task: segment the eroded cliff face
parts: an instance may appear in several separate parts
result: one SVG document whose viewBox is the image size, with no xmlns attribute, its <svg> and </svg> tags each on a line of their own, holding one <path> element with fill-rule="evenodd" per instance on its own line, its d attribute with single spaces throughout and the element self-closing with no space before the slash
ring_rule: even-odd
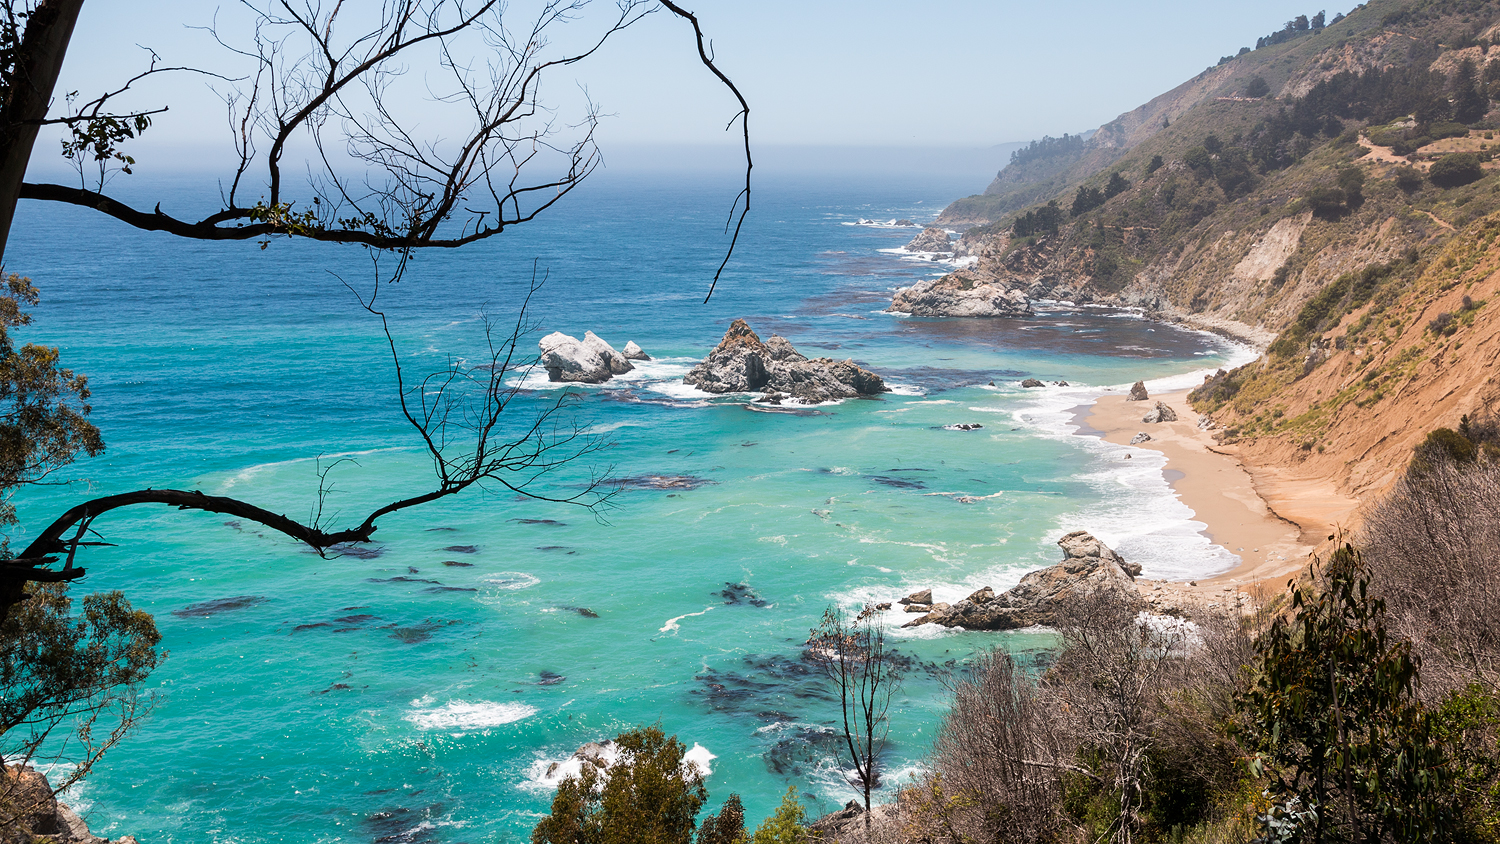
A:
<svg viewBox="0 0 1500 844">
<path fill-rule="evenodd" d="M 1373 500 L 1403 472 L 1414 448 L 1436 427 L 1457 428 L 1463 415 L 1484 416 L 1500 410 L 1500 213 L 1475 222 L 1451 238 L 1431 259 L 1392 269 L 1364 304 L 1346 311 L 1331 306 L 1318 329 L 1295 344 L 1278 342 L 1263 359 L 1222 377 L 1195 393 L 1194 404 L 1223 428 L 1223 439 L 1237 444 L 1242 457 L 1254 465 L 1287 467 L 1303 477 L 1325 477 L 1362 500 Z"/>
</svg>

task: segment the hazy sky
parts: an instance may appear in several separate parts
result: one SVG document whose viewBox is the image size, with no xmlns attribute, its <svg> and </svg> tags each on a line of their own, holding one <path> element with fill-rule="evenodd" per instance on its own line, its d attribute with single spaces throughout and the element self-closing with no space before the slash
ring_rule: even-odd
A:
<svg viewBox="0 0 1500 844">
<path fill-rule="evenodd" d="M 1089 0 L 917 3 L 876 0 L 698 0 L 689 4 L 713 40 L 718 60 L 752 102 L 754 139 L 761 145 L 980 147 L 1090 129 L 1187 79 L 1296 16 L 1320 10 L 1292 0 L 1129 3 Z M 547 90 L 565 98 L 582 90 L 609 115 L 600 132 L 601 144 L 625 147 L 665 143 L 710 143 L 724 139 L 724 124 L 734 111 L 728 96 L 697 63 L 685 22 L 657 13 L 620 36 L 595 58 L 555 77 Z M 59 91 L 78 90 L 88 97 L 143 66 L 145 53 L 135 45 L 149 45 L 169 64 L 184 63 L 234 73 L 232 59 L 203 32 L 189 28 L 211 23 L 217 4 L 197 0 L 142 2 L 96 0 L 85 7 L 66 62 Z M 143 89 L 141 102 L 172 104 L 138 148 L 143 153 L 171 148 L 174 163 L 189 164 L 198 145 L 226 143 L 224 111 L 200 77 L 181 77 Z M 223 5 L 220 28 L 234 36 L 235 7 Z M 589 11 L 598 21 L 610 16 L 607 3 Z M 375 0 L 356 0 L 368 9 Z"/>
</svg>

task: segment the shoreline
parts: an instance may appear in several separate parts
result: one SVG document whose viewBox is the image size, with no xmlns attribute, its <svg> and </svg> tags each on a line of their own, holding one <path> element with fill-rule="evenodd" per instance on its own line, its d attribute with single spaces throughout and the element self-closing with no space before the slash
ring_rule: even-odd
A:
<svg viewBox="0 0 1500 844">
<path fill-rule="evenodd" d="M 1242 606 L 1252 598 L 1260 601 L 1283 590 L 1286 581 L 1306 567 L 1310 554 L 1356 510 L 1359 502 L 1335 490 L 1331 483 L 1289 478 L 1274 468 L 1248 467 L 1238 458 L 1237 448 L 1215 442 L 1209 431 L 1198 428 L 1200 416 L 1188 405 L 1186 389 L 1151 396 L 1148 401 L 1128 401 L 1124 394 L 1106 394 L 1074 412 L 1079 436 L 1095 436 L 1116 445 L 1130 445 L 1131 438 L 1144 431 L 1152 438 L 1133 447 L 1160 452 L 1167 460 L 1162 472 L 1172 490 L 1206 527 L 1199 532 L 1240 559 L 1230 570 L 1192 581 L 1140 579 L 1139 588 L 1152 604 L 1219 607 L 1223 603 Z M 1176 412 L 1179 421 L 1145 424 L 1140 419 L 1160 401 Z"/>
</svg>

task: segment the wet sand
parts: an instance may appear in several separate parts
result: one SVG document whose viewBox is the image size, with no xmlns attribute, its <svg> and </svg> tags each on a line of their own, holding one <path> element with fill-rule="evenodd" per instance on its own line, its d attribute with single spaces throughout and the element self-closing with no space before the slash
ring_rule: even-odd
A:
<svg viewBox="0 0 1500 844">
<path fill-rule="evenodd" d="M 1307 564 L 1310 553 L 1352 515 L 1359 503 L 1338 492 L 1330 482 L 1297 478 L 1271 469 L 1250 471 L 1236 457 L 1234 447 L 1217 444 L 1209 431 L 1198 429 L 1199 416 L 1187 404 L 1186 391 L 1153 395 L 1148 401 L 1129 402 L 1124 395 L 1106 395 L 1080 414 L 1081 434 L 1102 436 L 1106 441 L 1124 445 L 1142 431 L 1152 438 L 1136 446 L 1161 452 L 1168 461 L 1163 473 L 1174 491 L 1207 527 L 1203 532 L 1209 539 L 1239 557 L 1240 563 L 1227 572 L 1193 582 L 1141 581 L 1141 589 L 1167 602 L 1187 602 L 1219 606 L 1246 601 L 1239 594 L 1264 598 L 1277 593 Z M 1179 421 L 1147 424 L 1140 421 L 1160 400 L 1175 411 Z"/>
</svg>

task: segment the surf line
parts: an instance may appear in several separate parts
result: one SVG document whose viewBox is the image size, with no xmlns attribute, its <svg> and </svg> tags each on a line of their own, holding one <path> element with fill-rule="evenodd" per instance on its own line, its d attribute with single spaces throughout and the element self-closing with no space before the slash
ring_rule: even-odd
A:
<svg viewBox="0 0 1500 844">
<path fill-rule="evenodd" d="M 709 606 L 702 611 L 693 613 L 685 614 L 668 620 L 665 624 L 659 631 L 661 633 L 677 632 L 680 628 L 679 621 L 688 617 L 692 617 L 701 616 L 717 607 Z"/>
</svg>

